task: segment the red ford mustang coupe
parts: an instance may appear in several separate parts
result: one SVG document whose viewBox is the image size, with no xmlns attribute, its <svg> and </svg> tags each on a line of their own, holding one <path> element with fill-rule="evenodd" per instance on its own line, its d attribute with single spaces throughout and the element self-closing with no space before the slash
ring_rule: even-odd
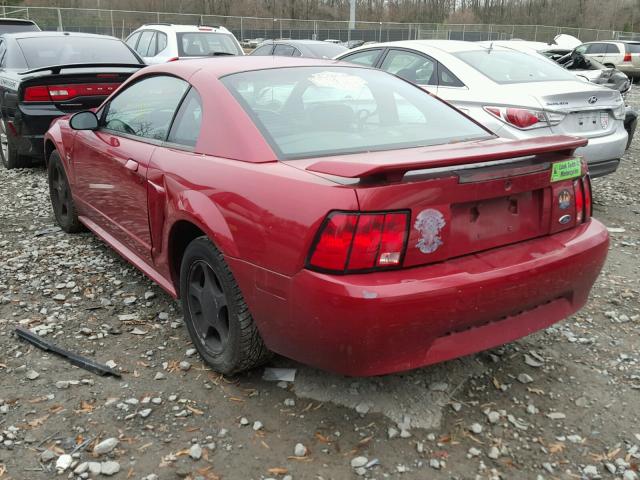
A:
<svg viewBox="0 0 640 480">
<path fill-rule="evenodd" d="M 607 229 L 591 217 L 591 190 L 585 164 L 572 153 L 587 141 L 571 137 L 551 137 L 520 141 L 502 140 L 450 106 L 409 83 L 380 71 L 337 62 L 276 57 L 243 57 L 183 61 L 149 67 L 133 75 L 97 109 L 56 120 L 45 137 L 51 199 L 56 220 L 67 233 L 87 227 L 181 302 L 187 328 L 202 357 L 217 371 L 231 373 L 254 367 L 275 352 L 311 365 L 349 375 L 375 375 L 415 368 L 497 346 L 551 325 L 582 308 L 605 260 L 608 243 Z"/>
</svg>

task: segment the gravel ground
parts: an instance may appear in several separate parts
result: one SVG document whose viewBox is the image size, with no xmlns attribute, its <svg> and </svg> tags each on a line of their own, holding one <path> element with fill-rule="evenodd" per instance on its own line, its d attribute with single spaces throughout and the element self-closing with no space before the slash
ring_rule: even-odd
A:
<svg viewBox="0 0 640 480">
<path fill-rule="evenodd" d="M 43 169 L 11 171 L 0 170 L 0 457 L 0 479 L 46 479 L 60 472 L 68 478 L 167 479 L 345 479 L 349 478 L 464 479 L 611 479 L 637 480 L 640 463 L 640 271 L 640 137 L 636 139 L 616 174 L 594 182 L 595 215 L 611 229 L 612 241 L 608 261 L 585 309 L 562 323 L 503 348 L 412 372 L 370 379 L 355 379 L 326 374 L 278 357 L 271 366 L 297 369 L 294 382 L 263 381 L 263 368 L 235 378 L 224 378 L 209 371 L 191 348 L 178 304 L 90 234 L 66 235 L 53 225 Z M 12 331 L 19 325 L 26 326 L 59 345 L 102 362 L 115 362 L 123 378 L 99 377 L 17 340 Z M 630 100 L 640 107 L 640 90 Z"/>
</svg>

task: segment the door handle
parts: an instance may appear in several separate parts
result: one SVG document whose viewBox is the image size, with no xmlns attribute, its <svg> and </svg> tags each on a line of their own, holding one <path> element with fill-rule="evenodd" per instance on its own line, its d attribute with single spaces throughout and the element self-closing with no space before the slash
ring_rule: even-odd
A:
<svg viewBox="0 0 640 480">
<path fill-rule="evenodd" d="M 126 163 L 125 164 L 125 168 L 126 168 L 131 171 L 136 172 L 138 169 L 139 163 L 131 159 L 128 159 Z"/>
</svg>

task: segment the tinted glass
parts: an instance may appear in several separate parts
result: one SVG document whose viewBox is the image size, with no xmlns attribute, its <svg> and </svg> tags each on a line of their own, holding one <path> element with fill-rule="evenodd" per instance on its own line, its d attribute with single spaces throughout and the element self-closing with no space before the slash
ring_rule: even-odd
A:
<svg viewBox="0 0 640 480">
<path fill-rule="evenodd" d="M 296 57 L 301 57 L 302 55 L 302 54 L 298 49 L 294 49 L 293 56 Z"/>
<path fill-rule="evenodd" d="M 152 57 L 156 55 L 156 48 L 157 34 L 158 33 L 154 32 L 148 48 L 146 54 L 142 55 L 148 57 Z"/>
<path fill-rule="evenodd" d="M 273 50 L 273 55 L 282 56 L 292 56 L 294 52 L 294 48 L 292 46 L 288 45 L 278 44 L 277 46 L 276 44 L 274 51 Z"/>
<path fill-rule="evenodd" d="M 439 84 L 440 86 L 453 87 L 464 87 L 464 84 L 451 72 L 445 67 L 441 64 L 438 65 Z"/>
<path fill-rule="evenodd" d="M 136 50 L 140 56 L 146 56 L 149 46 L 154 35 L 153 31 L 148 30 L 142 32 L 140 39 L 136 48 Z"/>
<path fill-rule="evenodd" d="M 618 45 L 609 43 L 610 44 L 606 44 L 606 54 L 616 54 L 621 53 L 620 49 L 619 49 Z"/>
<path fill-rule="evenodd" d="M 188 33 L 177 33 L 178 48 L 180 57 L 189 56 L 212 56 L 216 53 L 225 53 L 235 55 L 243 54 L 233 36 L 229 34 L 213 32 L 190 32 Z"/>
<path fill-rule="evenodd" d="M 341 60 L 360 65 L 367 66 L 373 66 L 381 52 L 381 49 L 373 49 L 352 54 L 341 58 Z"/>
<path fill-rule="evenodd" d="M 140 32 L 137 32 L 132 35 L 126 40 L 126 44 L 130 46 L 131 48 L 135 49 L 136 45 L 137 42 L 141 34 Z"/>
<path fill-rule="evenodd" d="M 270 45 L 264 45 L 257 48 L 252 52 L 251 51 L 251 55 L 264 56 L 270 56 L 273 48 L 273 45 L 269 44 Z"/>
<path fill-rule="evenodd" d="M 631 53 L 640 53 L 640 43 L 627 43 L 626 46 L 627 51 Z"/>
<path fill-rule="evenodd" d="M 516 51 L 492 50 L 487 49 L 453 53 L 454 55 L 487 77 L 499 84 L 509 84 L 550 81 L 576 80 L 576 76 L 547 59 Z"/>
<path fill-rule="evenodd" d="M 32 23 L 22 22 L 10 23 L 6 23 L 0 22 L 0 34 L 11 33 L 27 32 L 40 31 L 40 28 L 36 25 Z"/>
<path fill-rule="evenodd" d="M 0 40 L 0 66 L 3 67 L 5 66 L 5 59 L 7 51 L 6 46 L 4 41 Z"/>
<path fill-rule="evenodd" d="M 167 44 L 167 36 L 166 34 L 161 32 L 157 32 L 157 53 L 161 52 L 166 48 Z"/>
<path fill-rule="evenodd" d="M 61 36 L 22 38 L 17 41 L 23 53 L 29 68 L 35 68 L 54 65 L 88 63 L 121 63 L 138 64 L 139 61 L 124 43 L 119 40 L 108 38 L 59 35 Z"/>
<path fill-rule="evenodd" d="M 437 72 L 436 63 L 432 60 L 424 56 L 401 50 L 390 50 L 386 56 L 381 66 L 381 69 L 399 76 L 413 83 L 424 85 L 426 84 L 433 85 L 437 84 Z"/>
<path fill-rule="evenodd" d="M 599 43 L 589 44 L 587 51 L 588 54 L 605 54 L 607 45 L 605 44 Z"/>
<path fill-rule="evenodd" d="M 165 140 L 173 117 L 177 107 L 188 87 L 187 83 L 174 77 L 162 76 L 155 76 L 140 81 L 132 85 L 120 93 L 109 103 L 103 123 L 104 128 L 118 132 L 159 140 Z"/>
<path fill-rule="evenodd" d="M 348 67 L 298 67 L 245 72 L 226 76 L 222 80 L 253 120 L 279 156 L 287 159 L 348 153 L 406 148 L 491 137 L 489 133 L 441 101 L 432 97 L 423 90 L 382 71 Z"/>
<path fill-rule="evenodd" d="M 179 109 L 171 129 L 168 139 L 169 142 L 192 147 L 196 145 L 200 130 L 202 115 L 202 108 L 200 96 L 194 88 L 192 87 Z"/>
</svg>

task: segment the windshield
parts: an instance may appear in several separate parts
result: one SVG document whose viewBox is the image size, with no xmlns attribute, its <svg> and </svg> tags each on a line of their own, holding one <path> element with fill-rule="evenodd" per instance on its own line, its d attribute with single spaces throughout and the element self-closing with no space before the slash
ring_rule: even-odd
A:
<svg viewBox="0 0 640 480">
<path fill-rule="evenodd" d="M 59 35 L 61 36 L 22 38 L 17 40 L 25 58 L 28 68 L 32 69 L 46 66 L 88 63 L 116 63 L 139 64 L 140 62 L 126 45 L 119 40 L 107 38 Z"/>
<path fill-rule="evenodd" d="M 225 76 L 222 81 L 248 113 L 280 158 L 287 159 L 425 146 L 492 137 L 490 133 L 443 102 L 430 96 L 427 92 L 389 74 L 376 70 L 351 67 L 296 67 L 245 72 Z"/>
<path fill-rule="evenodd" d="M 218 53 L 237 55 L 243 54 L 233 36 L 225 33 L 209 32 L 190 32 L 177 34 L 179 57 L 200 56 L 209 56 Z"/>
<path fill-rule="evenodd" d="M 551 61 L 537 56 L 515 51 L 496 50 L 489 49 L 485 50 L 464 51 L 452 54 L 498 84 L 512 84 L 534 82 L 575 80 L 575 76 Z"/>
</svg>

